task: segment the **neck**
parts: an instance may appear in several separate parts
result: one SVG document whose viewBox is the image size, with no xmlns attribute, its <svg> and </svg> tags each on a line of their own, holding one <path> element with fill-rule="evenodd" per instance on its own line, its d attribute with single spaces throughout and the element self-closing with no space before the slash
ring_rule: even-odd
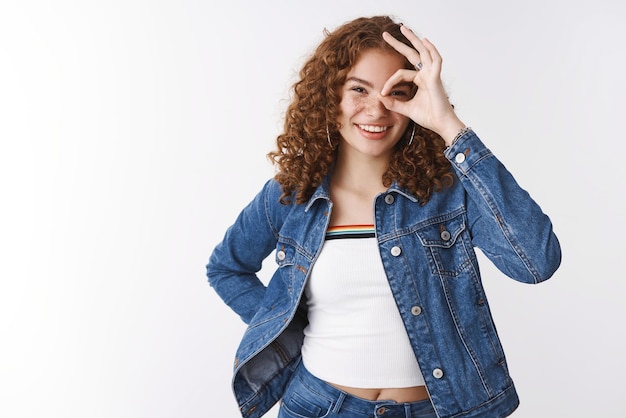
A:
<svg viewBox="0 0 626 418">
<path fill-rule="evenodd" d="M 339 150 L 333 172 L 332 183 L 337 186 L 370 195 L 374 195 L 387 190 L 382 181 L 382 176 L 387 171 L 389 164 L 389 159 L 377 157 L 372 157 L 365 155 L 347 155 Z"/>
</svg>

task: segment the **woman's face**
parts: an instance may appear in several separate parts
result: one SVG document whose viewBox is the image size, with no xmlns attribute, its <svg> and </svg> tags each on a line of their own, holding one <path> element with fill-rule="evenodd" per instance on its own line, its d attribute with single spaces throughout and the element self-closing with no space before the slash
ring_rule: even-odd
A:
<svg viewBox="0 0 626 418">
<path fill-rule="evenodd" d="M 341 134 L 340 147 L 342 153 L 356 153 L 373 157 L 389 158 L 393 148 L 407 128 L 409 119 L 402 115 L 392 112 L 385 108 L 379 98 L 379 94 L 387 80 L 399 69 L 403 68 L 404 62 L 402 57 L 393 53 L 374 49 L 363 52 L 348 74 L 341 91 L 340 112 L 338 119 Z M 409 100 L 412 93 L 413 85 L 408 82 L 396 86 L 390 94 L 401 100 Z"/>
</svg>

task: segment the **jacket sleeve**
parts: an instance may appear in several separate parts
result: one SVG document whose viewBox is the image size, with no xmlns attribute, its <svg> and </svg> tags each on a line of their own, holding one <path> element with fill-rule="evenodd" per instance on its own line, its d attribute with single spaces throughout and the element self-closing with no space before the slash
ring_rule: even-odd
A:
<svg viewBox="0 0 626 418">
<path fill-rule="evenodd" d="M 527 192 L 520 187 L 507 169 L 480 140 L 473 131 L 468 131 L 446 150 L 445 155 L 451 162 L 467 195 L 468 217 L 473 243 L 506 275 L 518 281 L 526 283 L 539 283 L 551 277 L 559 266 L 561 261 L 561 252 L 558 240 L 554 233 L 551 221 Z"/>
<path fill-rule="evenodd" d="M 263 260 L 268 256 L 275 247 L 277 240 L 277 232 L 271 222 L 267 209 L 272 187 L 276 188 L 274 181 L 270 180 L 251 202 L 246 206 L 238 216 L 234 224 L 228 228 L 222 240 L 214 249 L 207 265 L 207 275 L 209 283 L 228 306 L 240 316 L 245 323 L 249 324 L 258 309 L 265 293 L 265 286 L 257 276 L 257 272 L 261 269 Z"/>
</svg>

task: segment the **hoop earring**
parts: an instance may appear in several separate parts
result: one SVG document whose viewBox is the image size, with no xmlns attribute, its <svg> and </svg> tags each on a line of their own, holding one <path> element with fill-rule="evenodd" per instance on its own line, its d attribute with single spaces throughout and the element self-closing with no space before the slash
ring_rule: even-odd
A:
<svg viewBox="0 0 626 418">
<path fill-rule="evenodd" d="M 408 143 L 407 146 L 410 146 L 412 143 L 414 138 L 415 132 L 415 124 L 414 122 L 410 138 Z"/>
<path fill-rule="evenodd" d="M 334 149 L 330 136 L 328 125 L 326 125 L 327 140 L 331 149 Z"/>
</svg>

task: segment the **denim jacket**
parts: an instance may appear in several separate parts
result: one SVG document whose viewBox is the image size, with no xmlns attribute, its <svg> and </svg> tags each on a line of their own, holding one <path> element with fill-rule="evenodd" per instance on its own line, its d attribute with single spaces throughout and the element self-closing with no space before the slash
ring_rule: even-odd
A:
<svg viewBox="0 0 626 418">
<path fill-rule="evenodd" d="M 456 175 L 454 185 L 433 194 L 424 206 L 409 192 L 395 185 L 377 196 L 374 203 L 375 231 L 386 275 L 420 367 L 433 405 L 439 417 L 500 417 L 510 415 L 519 403 L 482 285 L 474 247 L 478 248 L 507 276 L 521 282 L 534 284 L 548 279 L 561 263 L 560 247 L 549 219 L 498 160 L 473 132 L 468 131 L 444 152 Z M 212 253 L 207 268 L 209 282 L 219 295 L 248 325 L 237 351 L 234 368 L 233 389 L 243 417 L 261 417 L 279 400 L 299 360 L 304 328 L 307 323 L 303 289 L 324 242 L 332 208 L 326 178 L 306 204 L 280 204 L 281 187 L 272 179 L 241 213 Z M 257 276 L 263 260 L 273 252 L 278 267 L 266 287 Z"/>
</svg>

